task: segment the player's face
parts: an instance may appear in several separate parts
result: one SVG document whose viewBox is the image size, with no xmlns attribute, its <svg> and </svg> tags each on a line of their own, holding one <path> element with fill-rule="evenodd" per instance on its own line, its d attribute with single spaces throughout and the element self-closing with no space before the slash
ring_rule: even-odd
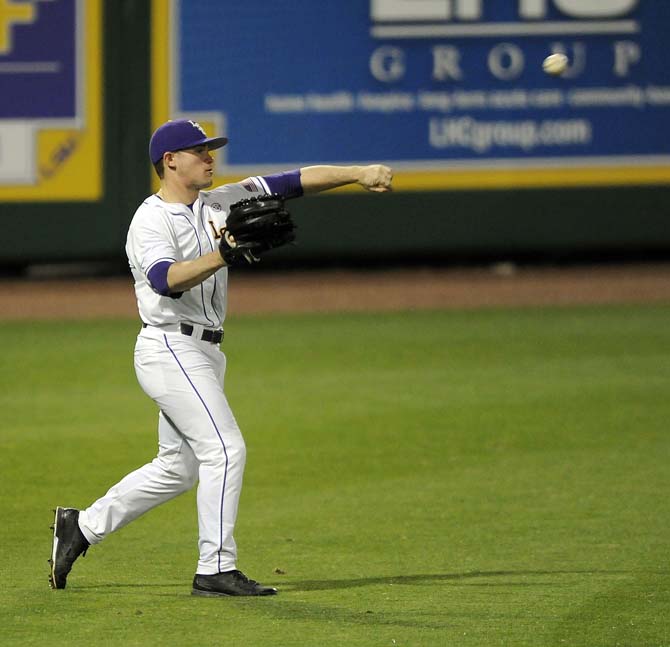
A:
<svg viewBox="0 0 670 647">
<path fill-rule="evenodd" d="M 177 175 L 181 181 L 188 189 L 199 190 L 207 188 L 211 186 L 213 181 L 213 170 L 214 160 L 206 144 L 192 148 L 174 152 L 174 162 L 176 166 Z"/>
</svg>

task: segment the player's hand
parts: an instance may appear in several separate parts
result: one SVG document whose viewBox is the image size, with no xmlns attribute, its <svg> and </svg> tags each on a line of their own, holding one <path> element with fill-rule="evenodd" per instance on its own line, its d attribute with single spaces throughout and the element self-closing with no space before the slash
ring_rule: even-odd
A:
<svg viewBox="0 0 670 647">
<path fill-rule="evenodd" d="M 392 185 L 393 173 L 391 168 L 380 164 L 372 165 L 361 167 L 361 173 L 357 183 L 369 191 L 376 192 L 387 192 L 392 190 Z"/>
</svg>

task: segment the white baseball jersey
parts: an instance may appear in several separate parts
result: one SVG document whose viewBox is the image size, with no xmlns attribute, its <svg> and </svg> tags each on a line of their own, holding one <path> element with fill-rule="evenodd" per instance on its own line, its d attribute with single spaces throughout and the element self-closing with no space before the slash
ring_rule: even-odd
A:
<svg viewBox="0 0 670 647">
<path fill-rule="evenodd" d="M 176 298 L 159 294 L 147 276 L 158 263 L 192 260 L 217 249 L 230 205 L 240 200 L 271 192 L 263 177 L 253 177 L 241 183 L 225 185 L 210 191 L 202 191 L 193 206 L 165 202 L 155 194 L 146 199 L 136 211 L 128 232 L 126 250 L 134 280 L 139 313 L 143 322 L 155 326 L 187 322 L 213 329 L 221 328 L 225 318 L 227 302 L 227 268 L 223 268 L 199 285 Z"/>
</svg>

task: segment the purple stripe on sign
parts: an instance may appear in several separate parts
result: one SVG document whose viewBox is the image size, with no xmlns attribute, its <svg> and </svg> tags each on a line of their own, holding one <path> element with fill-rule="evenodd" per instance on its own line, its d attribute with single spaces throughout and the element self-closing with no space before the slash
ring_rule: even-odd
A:
<svg viewBox="0 0 670 647">
<path fill-rule="evenodd" d="M 225 457 L 225 461 L 224 480 L 223 480 L 220 503 L 220 539 L 217 557 L 217 562 L 218 572 L 221 572 L 221 553 L 223 546 L 223 516 L 225 493 L 229 460 L 225 444 L 212 415 L 204 400 L 188 375 L 173 349 L 169 345 L 166 334 L 164 337 L 165 344 L 177 363 L 180 369 L 186 378 L 198 398 L 202 404 L 212 424 L 221 443 Z"/>
</svg>

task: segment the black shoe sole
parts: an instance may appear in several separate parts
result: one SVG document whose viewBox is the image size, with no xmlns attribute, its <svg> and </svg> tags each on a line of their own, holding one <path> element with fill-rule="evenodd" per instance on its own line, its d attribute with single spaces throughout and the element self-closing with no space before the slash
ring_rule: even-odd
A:
<svg viewBox="0 0 670 647">
<path fill-rule="evenodd" d="M 193 596 L 208 597 L 234 597 L 230 594 L 220 592 L 208 591 L 204 591 L 196 589 L 192 589 L 191 593 Z"/>
<path fill-rule="evenodd" d="M 266 593 L 252 594 L 246 594 L 240 595 L 228 593 L 212 591 L 207 591 L 193 588 L 191 593 L 193 596 L 206 597 L 265 597 L 277 595 L 278 591 L 276 589 L 272 591 Z"/>
</svg>

